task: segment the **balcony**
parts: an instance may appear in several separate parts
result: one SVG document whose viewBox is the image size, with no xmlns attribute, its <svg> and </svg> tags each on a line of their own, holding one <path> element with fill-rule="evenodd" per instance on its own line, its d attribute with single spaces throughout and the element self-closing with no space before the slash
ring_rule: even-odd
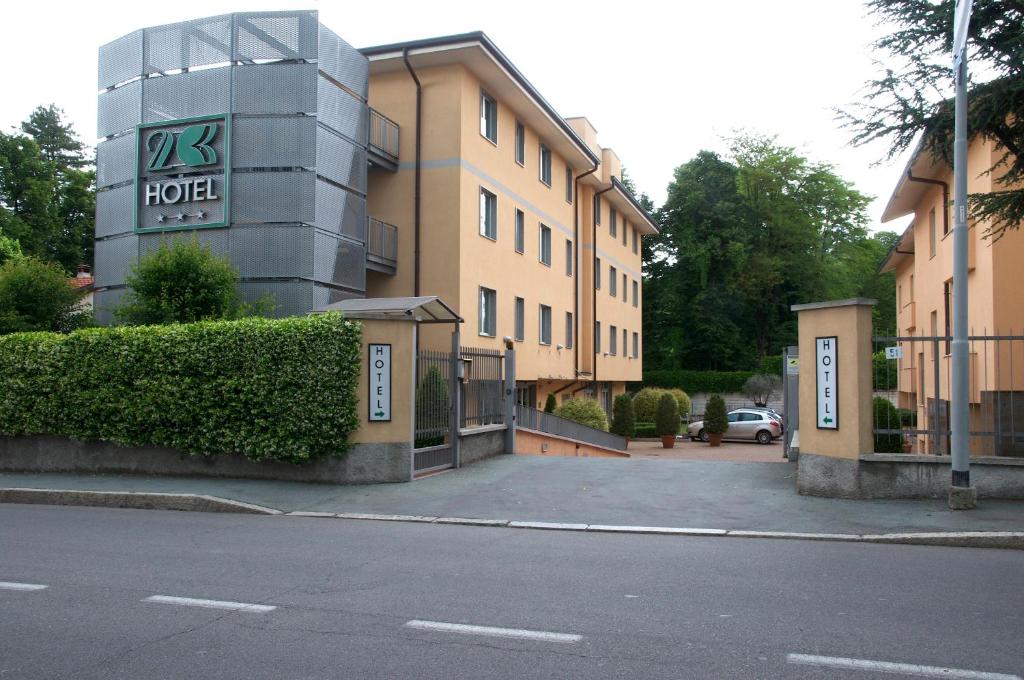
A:
<svg viewBox="0 0 1024 680">
<path fill-rule="evenodd" d="M 398 168 L 400 127 L 396 123 L 371 107 L 369 111 L 368 148 L 368 158 L 371 165 L 396 173 Z"/>
<path fill-rule="evenodd" d="M 367 269 L 394 276 L 397 270 L 397 252 L 398 230 L 396 226 L 388 224 L 370 216 L 368 220 L 366 257 L 367 257 Z"/>
</svg>

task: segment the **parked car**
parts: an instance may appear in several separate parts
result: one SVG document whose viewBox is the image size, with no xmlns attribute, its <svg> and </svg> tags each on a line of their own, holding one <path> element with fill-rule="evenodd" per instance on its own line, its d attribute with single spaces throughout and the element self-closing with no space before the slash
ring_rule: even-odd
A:
<svg viewBox="0 0 1024 680">
<path fill-rule="evenodd" d="M 762 444 L 769 444 L 783 434 L 782 418 L 776 413 L 770 409 L 752 408 L 743 408 L 730 411 L 727 415 L 729 427 L 722 437 L 726 440 L 752 440 Z M 688 433 L 692 441 L 700 440 L 706 442 L 710 439 L 703 427 L 703 421 L 695 421 L 688 426 Z"/>
</svg>

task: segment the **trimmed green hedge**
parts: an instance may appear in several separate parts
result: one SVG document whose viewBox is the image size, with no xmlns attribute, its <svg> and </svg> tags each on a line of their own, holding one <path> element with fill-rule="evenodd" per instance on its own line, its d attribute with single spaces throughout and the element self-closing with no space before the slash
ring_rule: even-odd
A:
<svg viewBox="0 0 1024 680">
<path fill-rule="evenodd" d="M 656 438 L 660 435 L 657 434 L 655 423 L 639 422 L 635 426 L 634 438 Z"/>
<path fill-rule="evenodd" d="M 683 370 L 654 370 L 644 372 L 643 386 L 668 388 L 673 387 L 678 387 L 690 394 L 699 393 L 732 393 L 741 392 L 745 381 L 756 373 L 752 371 L 713 371 Z"/>
<path fill-rule="evenodd" d="M 80 440 L 104 440 L 130 446 L 166 446 L 193 454 L 239 453 L 251 459 L 298 463 L 346 451 L 348 435 L 357 428 L 356 398 L 361 352 L 361 327 L 334 314 L 273 320 L 261 318 L 176 325 L 82 329 L 67 335 L 48 333 L 20 333 L 0 337 L 0 435 L 58 434 Z"/>
</svg>

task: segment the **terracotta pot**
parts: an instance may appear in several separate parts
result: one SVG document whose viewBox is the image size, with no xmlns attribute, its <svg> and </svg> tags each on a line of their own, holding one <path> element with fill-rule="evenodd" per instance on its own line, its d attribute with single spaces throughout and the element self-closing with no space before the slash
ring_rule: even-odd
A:
<svg viewBox="0 0 1024 680">
<path fill-rule="evenodd" d="M 721 443 L 722 439 L 722 433 L 708 433 L 709 442 L 710 446 L 715 447 L 719 447 Z"/>
<path fill-rule="evenodd" d="M 661 439 L 663 448 L 673 448 L 675 441 L 675 435 L 661 435 Z"/>
</svg>

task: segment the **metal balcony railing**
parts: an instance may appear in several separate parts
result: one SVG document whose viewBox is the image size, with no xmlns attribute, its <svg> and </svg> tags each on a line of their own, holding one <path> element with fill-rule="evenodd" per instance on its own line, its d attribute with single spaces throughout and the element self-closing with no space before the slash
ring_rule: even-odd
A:
<svg viewBox="0 0 1024 680">
<path fill-rule="evenodd" d="M 396 123 L 371 107 L 369 113 L 369 136 L 368 143 L 370 150 L 397 164 L 399 153 L 399 138 L 400 128 Z"/>
<path fill-rule="evenodd" d="M 383 264 L 393 267 L 397 265 L 397 252 L 398 230 L 396 226 L 388 224 L 376 218 L 369 217 L 367 235 L 367 256 Z"/>
</svg>

